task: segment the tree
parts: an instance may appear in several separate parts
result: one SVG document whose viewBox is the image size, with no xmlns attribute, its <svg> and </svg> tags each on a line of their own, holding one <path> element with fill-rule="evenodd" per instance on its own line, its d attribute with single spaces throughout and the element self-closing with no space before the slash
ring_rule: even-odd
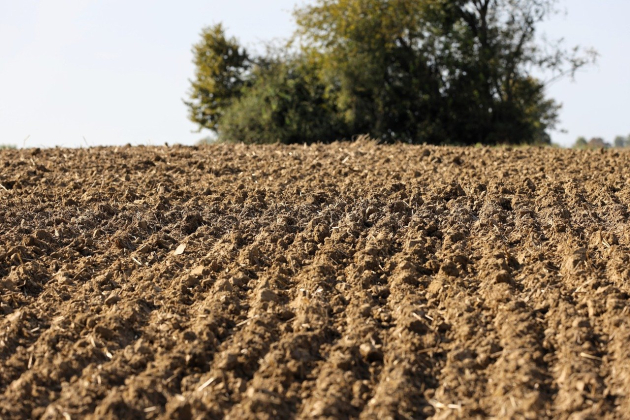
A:
<svg viewBox="0 0 630 420">
<path fill-rule="evenodd" d="M 515 143 L 550 142 L 549 131 L 557 122 L 559 105 L 544 96 L 546 83 L 531 76 L 533 69 L 548 71 L 552 80 L 574 73 L 595 57 L 592 53 L 582 56 L 575 50 L 569 53 L 558 44 L 542 48 L 535 40 L 537 25 L 553 12 L 554 0 L 317 0 L 314 5 L 297 10 L 298 38 L 306 53 L 322 67 L 322 77 L 330 87 L 329 91 L 346 117 L 348 123 L 357 131 L 368 132 L 384 141 L 402 141 L 442 143 Z"/>
<path fill-rule="evenodd" d="M 583 149 L 587 148 L 588 144 L 588 142 L 585 137 L 581 136 L 580 137 L 579 136 L 574 144 L 573 148 L 582 149 Z"/>
<path fill-rule="evenodd" d="M 201 42 L 194 47 L 197 71 L 188 105 L 191 120 L 218 133 L 221 139 L 251 141 L 307 142 L 349 138 L 356 134 L 369 134 L 384 142 L 473 144 L 524 143 L 550 143 L 549 131 L 557 124 L 559 104 L 546 97 L 546 85 L 560 77 L 570 76 L 594 58 L 594 54 L 581 55 L 578 49 L 567 51 L 561 44 L 541 45 L 536 36 L 537 26 L 552 13 L 556 0 L 316 0 L 313 4 L 297 9 L 295 13 L 298 29 L 291 42 L 295 53 L 252 58 L 233 39 L 227 39 L 221 26 L 204 29 Z M 549 77 L 546 82 L 532 75 L 546 73 Z"/>
<path fill-rule="evenodd" d="M 440 96 L 439 69 L 431 65 L 431 59 L 417 46 L 422 36 L 422 2 L 413 1 L 353 0 L 328 1 L 323 0 L 295 12 L 299 28 L 295 39 L 308 59 L 320 70 L 320 78 L 327 87 L 327 95 L 340 111 L 342 118 L 353 133 L 368 133 L 385 141 L 420 139 L 439 143 L 446 135 L 440 122 L 444 107 L 435 102 Z"/>
<path fill-rule="evenodd" d="M 283 56 L 282 58 L 276 58 L 256 67 L 251 75 L 251 85 L 242 90 L 242 94 L 225 112 L 218 129 L 219 138 L 224 141 L 235 142 L 240 141 L 248 143 L 310 143 L 320 141 L 329 142 L 342 139 L 346 133 L 342 122 L 338 121 L 334 107 L 324 97 L 325 88 L 318 80 L 312 69 L 307 63 L 301 62 L 299 58 Z"/>
<path fill-rule="evenodd" d="M 603 139 L 604 138 L 598 137 L 592 137 L 588 142 L 588 147 L 594 149 L 608 148 L 612 146 Z"/>
<path fill-rule="evenodd" d="M 201 41 L 193 47 L 194 59 L 196 70 L 195 79 L 191 81 L 190 101 L 184 101 L 189 109 L 189 118 L 199 125 L 200 130 L 206 128 L 218 134 L 220 141 L 263 143 L 279 142 L 284 143 L 331 141 L 343 138 L 347 131 L 342 124 L 338 124 L 334 107 L 325 97 L 325 88 L 320 82 L 311 65 L 299 56 L 279 52 L 269 47 L 266 56 L 252 57 L 241 47 L 235 38 L 227 38 L 221 24 L 203 29 Z"/>
<path fill-rule="evenodd" d="M 626 143 L 627 139 L 625 137 L 621 136 L 616 136 L 614 140 L 613 145 L 616 148 L 621 148 L 626 147 Z"/>
<path fill-rule="evenodd" d="M 246 50 L 240 47 L 236 39 L 232 38 L 226 38 L 223 26 L 220 24 L 202 29 L 201 41 L 193 46 L 195 70 L 195 79 L 191 81 L 192 88 L 190 94 L 191 101 L 184 101 L 189 109 L 189 119 L 199 125 L 199 129 L 205 128 L 216 131 L 224 111 L 240 96 L 242 89 L 247 85 L 247 74 L 252 64 Z"/>
</svg>

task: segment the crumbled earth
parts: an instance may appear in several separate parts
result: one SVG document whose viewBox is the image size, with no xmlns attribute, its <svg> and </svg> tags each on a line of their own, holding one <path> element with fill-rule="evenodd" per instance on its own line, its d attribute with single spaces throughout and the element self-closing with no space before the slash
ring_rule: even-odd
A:
<svg viewBox="0 0 630 420">
<path fill-rule="evenodd" d="M 0 417 L 53 419 L 106 418 L 217 419 L 359 418 L 363 419 L 538 418 L 627 418 L 630 411 L 630 214 L 630 152 L 578 151 L 543 148 L 457 148 L 401 145 L 384 146 L 362 141 L 305 147 L 222 145 L 199 147 L 139 147 L 0 151 Z"/>
</svg>

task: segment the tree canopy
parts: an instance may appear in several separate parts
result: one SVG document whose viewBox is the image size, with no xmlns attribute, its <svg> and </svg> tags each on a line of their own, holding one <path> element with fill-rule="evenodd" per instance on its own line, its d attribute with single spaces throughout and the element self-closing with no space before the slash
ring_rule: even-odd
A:
<svg viewBox="0 0 630 420">
<path fill-rule="evenodd" d="M 384 142 L 401 142 L 444 144 L 550 143 L 549 133 L 558 122 L 558 104 L 546 96 L 546 84 L 561 77 L 570 76 L 594 58 L 594 53 L 564 48 L 561 43 L 544 43 L 537 35 L 537 28 L 554 10 L 555 0 L 316 0 L 313 4 L 297 9 L 295 15 L 298 29 L 290 44 L 291 52 L 252 58 L 232 39 L 227 39 L 221 26 L 206 28 L 194 50 L 197 73 L 193 81 L 189 106 L 191 119 L 202 127 L 215 131 L 221 139 L 232 141 L 293 143 L 347 139 L 357 134 L 368 134 Z M 547 75 L 547 82 L 534 75 Z"/>
<path fill-rule="evenodd" d="M 227 39 L 223 26 L 220 24 L 203 29 L 200 42 L 193 46 L 194 62 L 196 71 L 194 80 L 191 81 L 192 87 L 190 94 L 190 101 L 185 102 L 189 109 L 189 118 L 199 125 L 200 129 L 205 128 L 215 131 L 219 128 L 219 122 L 224 113 L 240 95 L 247 82 L 247 72 L 251 66 L 250 58 L 245 50 L 240 46 L 235 38 Z"/>
</svg>

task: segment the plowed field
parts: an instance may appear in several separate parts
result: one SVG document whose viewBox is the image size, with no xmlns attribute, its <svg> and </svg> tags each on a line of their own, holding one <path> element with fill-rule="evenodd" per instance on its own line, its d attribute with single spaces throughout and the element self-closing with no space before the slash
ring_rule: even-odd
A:
<svg viewBox="0 0 630 420">
<path fill-rule="evenodd" d="M 630 418 L 630 184 L 630 152 L 557 150 L 545 148 L 450 148 L 377 145 L 364 141 L 348 144 L 283 147 L 274 146 L 142 147 L 0 151 L 0 418 L 102 418 L 249 419 L 320 418 L 401 419 L 432 418 Z"/>
</svg>

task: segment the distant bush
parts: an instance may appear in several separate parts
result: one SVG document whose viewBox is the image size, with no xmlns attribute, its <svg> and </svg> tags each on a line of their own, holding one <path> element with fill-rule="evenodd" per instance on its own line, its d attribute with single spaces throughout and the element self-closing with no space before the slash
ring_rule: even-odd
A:
<svg viewBox="0 0 630 420">
<path fill-rule="evenodd" d="M 610 147 L 619 148 L 623 148 L 630 147 L 630 135 L 626 137 L 620 136 L 616 136 L 612 144 L 606 141 L 600 137 L 594 137 L 589 140 L 582 136 L 577 138 L 572 148 L 581 149 L 591 149 L 612 148 Z"/>
<path fill-rule="evenodd" d="M 577 138 L 573 146 L 573 148 L 579 149 L 583 149 L 587 148 L 588 144 L 588 142 L 586 138 L 582 136 L 581 136 Z"/>
<path fill-rule="evenodd" d="M 613 142 L 613 146 L 616 148 L 621 148 L 630 147 L 630 135 L 626 136 L 628 137 L 620 136 L 616 136 Z"/>
<path fill-rule="evenodd" d="M 1 144 L 0 145 L 0 150 L 15 149 L 16 149 L 16 147 L 15 145 Z"/>
<path fill-rule="evenodd" d="M 250 76 L 254 82 L 242 90 L 240 95 L 225 112 L 217 131 L 220 139 L 224 141 L 235 142 L 243 141 L 249 143 L 310 143 L 320 141 L 328 142 L 343 139 L 347 134 L 343 121 L 339 120 L 336 108 L 326 98 L 325 86 L 319 82 L 313 67 L 295 58 L 286 58 L 282 60 L 276 59 L 256 68 Z"/>
</svg>

